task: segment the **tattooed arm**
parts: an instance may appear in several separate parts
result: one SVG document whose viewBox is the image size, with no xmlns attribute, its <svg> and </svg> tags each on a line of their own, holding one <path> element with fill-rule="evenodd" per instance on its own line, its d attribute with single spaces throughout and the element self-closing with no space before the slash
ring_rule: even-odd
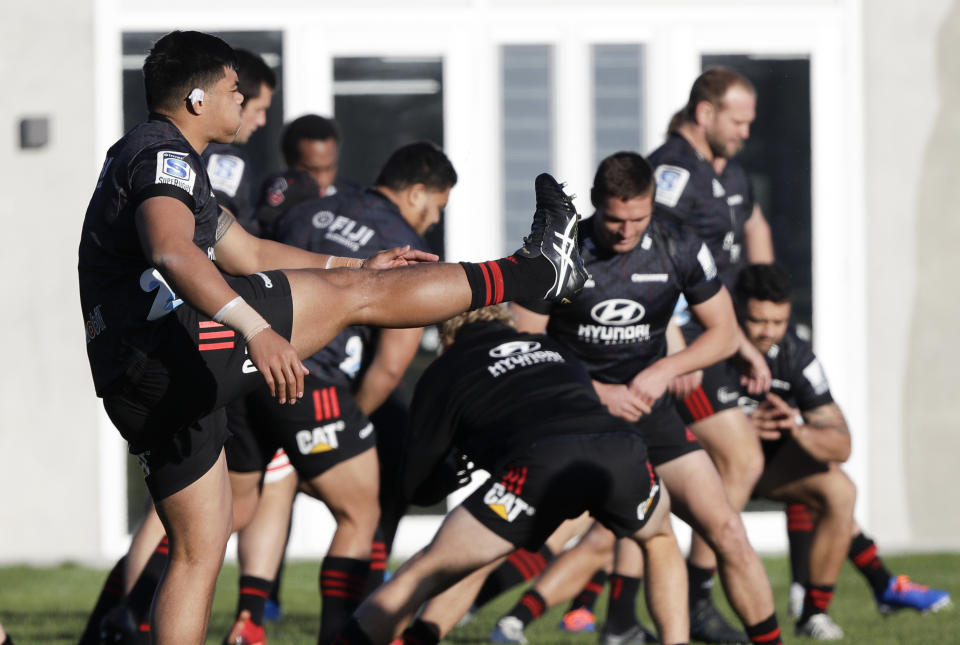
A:
<svg viewBox="0 0 960 645">
<path fill-rule="evenodd" d="M 791 407 L 776 394 L 768 393 L 767 398 L 754 414 L 754 420 L 762 430 L 769 431 L 778 430 L 782 433 L 788 433 L 811 457 L 824 462 L 844 462 L 850 457 L 851 440 L 845 419 L 838 405 L 832 402 L 801 413 L 796 409 Z"/>
</svg>

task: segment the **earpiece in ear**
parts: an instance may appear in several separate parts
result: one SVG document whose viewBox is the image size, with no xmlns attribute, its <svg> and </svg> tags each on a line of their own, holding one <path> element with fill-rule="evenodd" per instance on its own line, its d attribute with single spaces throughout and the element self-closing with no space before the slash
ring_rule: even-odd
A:
<svg viewBox="0 0 960 645">
<path fill-rule="evenodd" d="M 199 88 L 194 88 L 188 96 L 188 100 L 193 104 L 195 104 L 203 101 L 205 97 L 204 90 Z"/>
</svg>

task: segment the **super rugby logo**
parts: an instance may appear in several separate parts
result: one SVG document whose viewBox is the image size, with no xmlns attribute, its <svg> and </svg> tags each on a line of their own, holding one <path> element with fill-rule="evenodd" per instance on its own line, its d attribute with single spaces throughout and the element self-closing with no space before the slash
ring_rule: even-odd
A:
<svg viewBox="0 0 960 645">
<path fill-rule="evenodd" d="M 196 178 L 194 170 L 186 160 L 187 154 L 171 151 L 159 151 L 157 155 L 157 165 L 155 179 L 156 184 L 168 184 L 176 186 L 192 194 Z"/>
<path fill-rule="evenodd" d="M 489 355 L 498 360 L 487 366 L 488 372 L 496 378 L 519 367 L 526 367 L 550 362 L 559 363 L 565 362 L 563 358 L 558 352 L 550 350 L 542 350 L 539 341 L 509 341 L 489 350 Z"/>
<path fill-rule="evenodd" d="M 615 298 L 603 301 L 595 305 L 590 312 L 590 317 L 599 324 L 580 324 L 578 330 L 578 337 L 585 342 L 597 344 L 636 343 L 650 340 L 650 324 L 636 324 L 645 317 L 645 308 L 640 303 L 627 299 Z"/>
<path fill-rule="evenodd" d="M 489 351 L 490 357 L 498 358 L 531 352 L 541 348 L 541 343 L 534 341 L 513 341 L 504 343 Z"/>
<path fill-rule="evenodd" d="M 324 237 L 329 240 L 340 244 L 355 252 L 368 243 L 374 234 L 374 230 L 368 226 L 360 224 L 350 218 L 327 211 L 320 211 L 313 216 L 312 221 L 314 227 L 326 231 Z"/>
<path fill-rule="evenodd" d="M 296 441 L 301 454 L 315 454 L 334 450 L 339 447 L 337 433 L 345 430 L 345 421 L 339 420 L 333 423 L 327 424 L 310 429 L 301 430 L 296 433 Z"/>
</svg>

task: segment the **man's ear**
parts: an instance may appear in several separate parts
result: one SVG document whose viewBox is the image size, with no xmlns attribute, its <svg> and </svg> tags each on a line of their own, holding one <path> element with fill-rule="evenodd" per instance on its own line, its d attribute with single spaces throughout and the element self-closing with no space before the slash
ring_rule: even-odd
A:
<svg viewBox="0 0 960 645">
<path fill-rule="evenodd" d="M 205 94 L 204 90 L 200 88 L 194 88 L 185 100 L 187 109 L 192 114 L 199 115 L 202 111 Z"/>
<path fill-rule="evenodd" d="M 695 114 L 697 124 L 702 126 L 708 121 L 713 119 L 716 111 L 715 107 L 710 101 L 702 100 L 696 105 Z"/>
<path fill-rule="evenodd" d="M 425 184 L 421 183 L 417 183 L 408 187 L 406 191 L 406 200 L 411 207 L 419 209 L 423 204 L 427 197 L 427 190 Z"/>
</svg>

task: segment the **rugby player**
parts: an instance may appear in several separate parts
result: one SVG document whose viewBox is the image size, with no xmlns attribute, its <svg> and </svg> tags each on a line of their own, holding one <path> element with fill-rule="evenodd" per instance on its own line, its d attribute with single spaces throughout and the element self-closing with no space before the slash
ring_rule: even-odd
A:
<svg viewBox="0 0 960 645">
<path fill-rule="evenodd" d="M 518 333 L 505 306 L 462 314 L 443 325 L 442 336 L 446 351 L 424 373 L 414 394 L 401 490 L 416 502 L 436 500 L 458 485 L 458 478 L 448 476 L 447 456 L 455 449 L 491 473 L 491 479 L 448 515 L 431 543 L 408 561 L 361 605 L 343 633 L 334 641 L 337 645 L 391 642 L 400 627 L 426 599 L 490 564 L 495 564 L 519 547 L 534 551 L 566 518 L 574 518 L 587 511 L 617 535 L 635 539 L 649 555 L 651 584 L 655 587 L 650 609 L 666 643 L 684 643 L 688 641 L 683 560 L 669 524 L 669 498 L 648 461 L 643 439 L 627 423 L 608 414 L 600 402 L 583 367 L 551 338 Z M 404 638 L 406 642 L 423 642 L 420 636 L 439 640 L 424 616 Z M 463 584 L 482 583 L 482 577 L 470 576 Z"/>
<path fill-rule="evenodd" d="M 674 378 L 712 364 L 736 351 L 756 365 L 764 358 L 741 338 L 727 289 L 720 282 L 710 249 L 688 230 L 653 211 L 654 181 L 652 167 L 638 154 L 621 151 L 603 160 L 597 170 L 590 198 L 597 212 L 581 224 L 584 260 L 592 276 L 577 301 L 554 307 L 524 302 L 518 303 L 518 329 L 534 332 L 545 330 L 585 362 L 600 398 L 613 414 L 633 422 L 647 442 L 651 461 L 672 494 L 674 512 L 706 538 L 719 554 L 721 577 L 732 606 L 747 627 L 748 638 L 762 642 L 780 641 L 771 588 L 760 560 L 748 542 L 739 514 L 727 499 L 715 467 L 682 422 L 667 387 Z M 706 330 L 684 350 L 667 355 L 665 333 L 679 295 L 683 294 Z M 630 604 L 630 615 L 607 622 L 603 642 L 631 642 L 642 637 Z M 624 546 L 614 573 L 625 578 L 635 578 L 639 554 L 629 555 L 630 569 L 626 569 L 629 546 Z M 581 585 L 590 578 L 596 566 L 587 570 Z"/>
<path fill-rule="evenodd" d="M 657 181 L 656 212 L 676 219 L 691 227 L 709 248 L 717 264 L 719 278 L 730 291 L 741 267 L 747 262 L 773 262 L 773 250 L 770 229 L 758 204 L 754 202 L 747 174 L 734 157 L 748 138 L 756 107 L 756 92 L 749 80 L 729 68 L 717 67 L 706 70 L 694 81 L 687 104 L 674 116 L 667 141 L 650 155 Z M 728 373 L 722 365 L 705 367 L 700 385 L 679 404 L 682 417 L 716 464 L 731 504 L 739 510 L 744 507 L 764 465 L 758 438 L 736 403 L 741 389 L 738 373 Z M 710 599 L 717 558 L 695 533 L 688 560 L 692 637 L 709 642 L 741 642 L 744 635 L 725 622 Z M 689 343 L 703 332 L 702 322 L 681 307 L 680 320 L 684 337 Z"/>
<path fill-rule="evenodd" d="M 206 631 L 214 585 L 232 523 L 231 495 L 222 446 L 228 435 L 222 406 L 264 384 L 280 404 L 293 404 L 304 395 L 302 359 L 314 353 L 350 323 L 397 327 L 425 325 L 462 311 L 520 297 L 572 298 L 585 279 L 575 241 L 576 213 L 559 186 L 548 174 L 537 178 L 538 207 L 532 232 L 516 255 L 485 263 L 407 265 L 436 257 L 403 248 L 384 252 L 367 261 L 315 254 L 250 236 L 217 204 L 200 155 L 211 142 L 232 142 L 242 120 L 234 51 L 219 38 L 196 32 L 172 32 L 156 42 L 143 65 L 149 117 L 110 148 L 85 216 L 79 251 L 79 283 L 87 347 L 96 392 L 144 471 L 146 483 L 170 541 L 170 559 L 153 604 L 152 636 L 156 643 L 202 643 Z M 391 271 L 362 270 L 366 268 L 401 267 Z"/>
<path fill-rule="evenodd" d="M 340 136 L 337 123 L 332 119 L 309 113 L 296 119 L 285 126 L 281 139 L 281 150 L 287 166 L 286 170 L 270 176 L 264 181 L 255 216 L 263 236 L 273 240 L 273 225 L 284 212 L 301 201 L 332 195 L 346 191 L 363 193 L 363 187 L 339 175 L 338 166 L 340 147 Z"/>
<path fill-rule="evenodd" d="M 254 235 L 260 235 L 258 223 L 254 217 L 254 173 L 244 146 L 256 130 L 266 125 L 267 111 L 271 105 L 276 83 L 275 74 L 261 57 L 244 49 L 236 49 L 238 82 L 239 91 L 243 97 L 241 123 L 233 141 L 227 144 L 211 143 L 202 154 L 218 204 L 232 213 L 245 230 Z"/>
<path fill-rule="evenodd" d="M 934 611 L 950 603 L 949 593 L 913 584 L 906 576 L 894 577 L 883 566 L 853 518 L 856 487 L 838 465 L 850 455 L 850 435 L 842 412 L 832 397 L 823 367 L 806 341 L 801 340 L 789 326 L 791 306 L 789 280 L 784 271 L 773 264 L 756 264 L 743 268 L 734 289 L 742 326 L 749 341 L 765 355 L 772 374 L 771 390 L 763 399 L 746 395 L 740 399 L 763 442 L 765 469 L 753 495 L 793 503 L 800 503 L 814 510 L 818 518 L 812 533 L 809 552 L 809 572 L 795 633 L 821 640 L 839 640 L 844 632 L 826 612 L 832 598 L 839 570 L 847 554 L 859 554 L 881 609 L 889 610 L 905 606 Z"/>
<path fill-rule="evenodd" d="M 257 447 L 243 461 L 227 459 L 231 471 L 249 472 L 256 478 L 278 446 L 283 448 L 300 478 L 301 489 L 327 504 L 338 526 L 320 570 L 321 615 L 319 643 L 326 644 L 339 632 L 361 599 L 371 570 L 371 546 L 380 516 L 377 435 L 368 417 L 394 391 L 419 347 L 421 328 L 376 330 L 366 326 L 350 326 L 304 363 L 311 371 L 304 378 L 307 406 L 280 406 L 263 390 L 246 397 Z M 296 204 L 282 218 L 274 231 L 277 240 L 316 253 L 336 254 L 347 257 L 367 257 L 380 250 L 405 246 L 424 251 L 429 250 L 421 235 L 438 222 L 458 176 L 446 155 L 430 142 L 418 142 L 401 147 L 386 161 L 371 189 L 362 193 L 346 191 Z M 238 616 L 226 642 L 262 642 L 264 605 L 272 576 L 254 575 L 242 567 L 241 597 L 247 589 L 249 598 L 238 607 Z M 248 526 L 242 534 L 260 547 L 275 570 L 284 545 L 286 522 Z M 289 508 L 293 495 L 282 501 Z M 250 487 L 247 494 L 256 496 L 256 488 Z"/>
</svg>

